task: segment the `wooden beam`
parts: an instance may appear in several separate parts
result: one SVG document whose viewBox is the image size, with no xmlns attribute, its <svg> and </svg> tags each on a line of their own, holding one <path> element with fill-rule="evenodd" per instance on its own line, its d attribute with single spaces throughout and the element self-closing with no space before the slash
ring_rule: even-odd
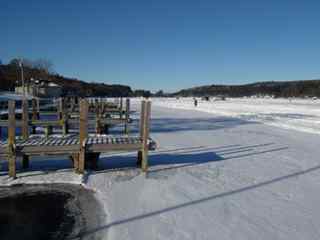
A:
<svg viewBox="0 0 320 240">
<path fill-rule="evenodd" d="M 9 176 L 15 178 L 16 178 L 16 160 L 15 141 L 16 130 L 15 123 L 15 101 L 11 100 L 10 100 L 8 104 L 8 119 L 9 123 L 8 128 L 8 150 L 9 170 Z"/>
<path fill-rule="evenodd" d="M 149 148 L 148 144 L 149 138 L 149 134 L 151 109 L 151 101 L 144 101 L 144 106 L 145 104 L 144 110 L 145 108 L 143 119 L 143 127 L 142 146 L 142 170 L 145 172 L 147 172 L 148 168 L 148 152 Z"/>
<path fill-rule="evenodd" d="M 86 148 L 85 143 L 88 136 L 88 102 L 84 99 L 82 99 L 80 103 L 80 131 L 79 135 L 80 145 L 78 169 L 79 174 L 80 173 L 84 173 L 85 164 Z"/>
</svg>

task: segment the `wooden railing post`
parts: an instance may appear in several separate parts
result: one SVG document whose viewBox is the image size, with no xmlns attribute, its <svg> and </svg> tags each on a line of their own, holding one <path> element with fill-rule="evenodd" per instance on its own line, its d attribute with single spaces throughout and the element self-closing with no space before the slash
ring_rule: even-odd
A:
<svg viewBox="0 0 320 240">
<path fill-rule="evenodd" d="M 80 103 L 80 131 L 79 136 L 80 148 L 79 155 L 78 172 L 83 174 L 85 166 L 86 146 L 86 140 L 88 136 L 88 103 L 86 99 L 82 99 Z"/>
<path fill-rule="evenodd" d="M 29 137 L 29 119 L 28 121 L 29 116 L 28 105 L 28 100 L 26 99 L 25 98 L 22 102 L 22 136 L 24 140 L 27 140 Z"/>
<path fill-rule="evenodd" d="M 16 124 L 15 113 L 15 101 L 11 100 L 10 100 L 8 104 L 8 147 L 9 175 L 11 177 L 16 178 L 16 160 L 15 141 Z"/>
<path fill-rule="evenodd" d="M 149 140 L 149 127 L 150 123 L 151 105 L 151 101 L 143 101 L 142 105 L 143 104 L 144 105 L 143 109 L 144 109 L 143 113 L 142 124 L 142 148 L 142 155 L 141 153 L 142 161 L 141 166 L 143 171 L 146 172 L 147 172 L 148 168 L 148 160 Z"/>
<path fill-rule="evenodd" d="M 126 105 L 125 120 L 125 134 L 129 134 L 129 125 L 130 109 L 130 100 L 128 97 L 126 100 Z"/>
</svg>

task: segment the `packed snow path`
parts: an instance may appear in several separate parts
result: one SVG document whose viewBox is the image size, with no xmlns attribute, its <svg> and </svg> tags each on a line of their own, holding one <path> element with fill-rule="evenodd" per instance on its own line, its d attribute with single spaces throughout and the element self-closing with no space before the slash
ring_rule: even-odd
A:
<svg viewBox="0 0 320 240">
<path fill-rule="evenodd" d="M 174 239 L 217 239 L 221 240 L 248 239 L 320 239 L 320 147 L 320 135 L 283 129 L 258 123 L 191 110 L 178 110 L 152 105 L 152 137 L 159 142 L 159 149 L 150 155 L 150 170 L 147 176 L 135 167 L 136 153 L 123 153 L 104 155 L 100 162 L 101 170 L 87 173 L 82 180 L 74 172 L 63 169 L 71 163 L 64 161 L 31 161 L 32 173 L 19 173 L 16 182 L 52 182 L 56 181 L 80 183 L 97 191 L 97 196 L 104 205 L 108 221 L 101 227 L 82 234 L 89 235 L 98 232 L 104 232 L 106 239 Z M 58 167 L 56 171 L 42 171 L 42 166 L 50 164 Z M 8 183 L 7 176 L 0 176 L 0 182 L 4 184 Z"/>
</svg>

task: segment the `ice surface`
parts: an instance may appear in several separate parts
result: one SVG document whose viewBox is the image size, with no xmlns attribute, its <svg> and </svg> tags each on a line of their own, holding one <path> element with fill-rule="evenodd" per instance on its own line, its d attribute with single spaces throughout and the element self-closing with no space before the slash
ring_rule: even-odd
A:
<svg viewBox="0 0 320 240">
<path fill-rule="evenodd" d="M 98 231 L 104 233 L 105 239 L 188 239 L 251 240 L 290 239 L 320 239 L 319 225 L 320 221 L 320 165 L 319 161 L 320 149 L 320 138 L 317 131 L 318 102 L 292 100 L 291 104 L 285 100 L 233 99 L 225 102 L 199 103 L 198 112 L 192 106 L 192 99 L 186 100 L 154 99 L 152 109 L 152 136 L 158 143 L 158 150 L 150 154 L 150 170 L 146 176 L 136 166 L 136 153 L 109 153 L 101 157 L 98 171 L 88 171 L 83 177 L 73 173 L 71 162 L 66 158 L 61 157 L 47 158 L 39 157 L 31 161 L 31 171 L 17 173 L 17 180 L 9 179 L 5 171 L 7 163 L 1 162 L 3 170 L 0 174 L 0 185 L 9 185 L 18 183 L 71 182 L 95 190 L 96 195 L 103 205 L 108 218 L 103 227 L 87 231 L 88 235 Z M 299 131 L 300 123 L 309 129 L 313 129 L 316 134 Z M 268 121 L 263 118 L 263 114 L 269 114 L 275 121 Z M 139 110 L 138 101 L 133 101 L 133 110 Z M 259 117 L 241 117 L 245 113 Z M 285 125 L 290 126 L 295 130 L 281 128 Z M 136 119 L 139 115 L 137 111 L 132 117 Z M 139 124 L 135 119 L 133 124 L 136 128 Z"/>
</svg>

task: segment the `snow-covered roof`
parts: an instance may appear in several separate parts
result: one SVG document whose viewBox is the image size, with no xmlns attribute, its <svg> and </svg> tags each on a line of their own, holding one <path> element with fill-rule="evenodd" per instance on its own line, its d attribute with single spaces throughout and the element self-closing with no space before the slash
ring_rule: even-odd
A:
<svg viewBox="0 0 320 240">
<path fill-rule="evenodd" d="M 54 83 L 50 82 L 48 85 L 48 86 L 53 87 L 58 87 L 60 86 Z"/>
<path fill-rule="evenodd" d="M 13 92 L 0 92 L 0 101 L 17 100 L 15 101 L 20 100 L 24 99 L 22 94 L 18 94 Z M 26 95 L 27 99 L 30 100 L 33 98 L 32 96 L 28 95 Z"/>
</svg>

